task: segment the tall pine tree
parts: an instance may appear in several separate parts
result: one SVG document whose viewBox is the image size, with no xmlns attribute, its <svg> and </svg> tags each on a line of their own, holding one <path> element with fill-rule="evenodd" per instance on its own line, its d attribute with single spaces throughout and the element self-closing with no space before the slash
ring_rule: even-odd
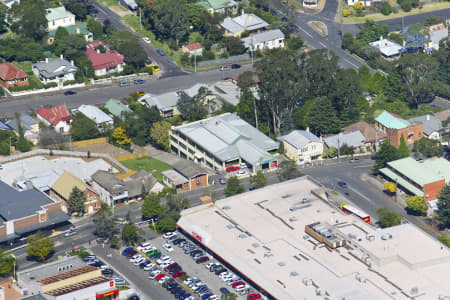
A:
<svg viewBox="0 0 450 300">
<path fill-rule="evenodd" d="M 319 135 L 339 132 L 340 128 L 340 121 L 337 116 L 336 112 L 330 100 L 326 97 L 321 97 L 316 99 L 310 109 L 307 119 L 307 123 L 311 131 L 317 135 Z"/>
<path fill-rule="evenodd" d="M 402 158 L 409 157 L 410 154 L 409 149 L 407 145 L 403 134 L 402 133 L 400 140 L 400 144 L 398 148 L 399 158 Z"/>
</svg>

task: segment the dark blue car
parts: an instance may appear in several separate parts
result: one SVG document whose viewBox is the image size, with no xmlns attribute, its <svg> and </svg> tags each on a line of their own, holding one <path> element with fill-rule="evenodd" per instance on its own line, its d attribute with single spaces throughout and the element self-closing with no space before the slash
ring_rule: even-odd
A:
<svg viewBox="0 0 450 300">
<path fill-rule="evenodd" d="M 156 51 L 159 55 L 164 56 L 165 56 L 165 54 L 163 50 L 158 48 L 157 50 L 156 48 Z"/>
<path fill-rule="evenodd" d="M 220 292 L 223 294 L 228 294 L 231 292 L 226 288 L 220 288 Z"/>
<path fill-rule="evenodd" d="M 135 79 L 134 82 L 134 84 L 142 84 L 146 82 L 146 80 L 142 79 Z"/>
<path fill-rule="evenodd" d="M 123 257 L 124 256 L 127 256 L 130 251 L 133 250 L 133 247 L 129 247 L 125 248 L 122 252 Z"/>
</svg>

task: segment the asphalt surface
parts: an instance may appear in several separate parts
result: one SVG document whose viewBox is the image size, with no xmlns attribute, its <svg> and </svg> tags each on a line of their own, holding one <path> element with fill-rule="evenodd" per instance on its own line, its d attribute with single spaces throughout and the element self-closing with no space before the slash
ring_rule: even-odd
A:
<svg viewBox="0 0 450 300">
<path fill-rule="evenodd" d="M 450 19 L 450 9 L 445 9 L 441 10 L 425 13 L 408 16 L 406 16 L 402 18 L 397 18 L 384 21 L 380 21 L 376 23 L 381 24 L 386 24 L 389 26 L 389 30 L 392 31 L 400 31 L 402 28 L 402 23 L 406 26 L 419 23 L 423 24 L 424 22 L 428 17 L 435 16 L 442 18 L 443 20 Z"/>
</svg>

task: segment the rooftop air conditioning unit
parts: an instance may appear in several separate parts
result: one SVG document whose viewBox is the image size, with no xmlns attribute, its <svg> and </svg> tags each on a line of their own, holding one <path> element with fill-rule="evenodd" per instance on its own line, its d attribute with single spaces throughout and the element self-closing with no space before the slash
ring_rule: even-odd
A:
<svg viewBox="0 0 450 300">
<path fill-rule="evenodd" d="M 448 296 L 443 295 L 439 295 L 439 300 L 450 300 L 450 297 Z"/>
<path fill-rule="evenodd" d="M 303 282 L 305 286 L 311 286 L 313 282 L 312 281 L 311 279 L 305 278 L 301 281 Z"/>
</svg>

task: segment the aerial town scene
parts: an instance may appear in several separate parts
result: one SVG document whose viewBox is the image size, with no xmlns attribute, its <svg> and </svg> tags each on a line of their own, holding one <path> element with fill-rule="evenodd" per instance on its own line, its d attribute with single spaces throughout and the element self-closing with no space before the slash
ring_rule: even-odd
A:
<svg viewBox="0 0 450 300">
<path fill-rule="evenodd" d="M 450 300 L 450 2 L 446 0 L 0 0 L 0 300 L 439 300 Z"/>
</svg>

